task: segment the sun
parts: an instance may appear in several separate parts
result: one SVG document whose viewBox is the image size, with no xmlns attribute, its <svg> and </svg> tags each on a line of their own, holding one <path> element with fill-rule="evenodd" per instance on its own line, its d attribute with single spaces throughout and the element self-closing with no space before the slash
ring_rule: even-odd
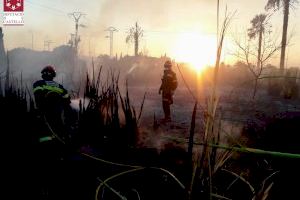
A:
<svg viewBox="0 0 300 200">
<path fill-rule="evenodd" d="M 201 35 L 200 33 L 181 33 L 183 34 L 179 34 L 175 41 L 174 45 L 172 48 L 171 52 L 171 56 L 178 62 L 184 62 L 189 64 L 195 69 L 199 72 L 203 71 L 208 65 L 212 65 L 215 63 L 216 51 L 216 40 L 214 37 L 205 35 Z"/>
</svg>

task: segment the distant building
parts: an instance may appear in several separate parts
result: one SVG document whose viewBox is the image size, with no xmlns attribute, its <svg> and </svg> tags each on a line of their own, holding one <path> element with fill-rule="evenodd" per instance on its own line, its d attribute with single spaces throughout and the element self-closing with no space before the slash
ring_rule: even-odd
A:
<svg viewBox="0 0 300 200">
<path fill-rule="evenodd" d="M 0 27 L 0 73 L 2 73 L 5 69 L 6 71 L 6 55 L 4 45 L 3 37 L 4 35 L 2 31 L 2 27 Z"/>
</svg>

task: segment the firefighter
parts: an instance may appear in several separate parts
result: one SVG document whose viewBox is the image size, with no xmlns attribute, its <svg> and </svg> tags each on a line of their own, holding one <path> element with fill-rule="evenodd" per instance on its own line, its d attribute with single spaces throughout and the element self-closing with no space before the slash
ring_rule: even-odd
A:
<svg viewBox="0 0 300 200">
<path fill-rule="evenodd" d="M 176 89 L 178 85 L 176 74 L 176 73 L 172 71 L 172 64 L 169 60 L 164 63 L 164 73 L 162 79 L 162 83 L 159 89 L 159 94 L 162 94 L 162 102 L 164 114 L 165 116 L 164 121 L 168 122 L 171 121 L 171 116 L 170 105 L 173 104 L 173 98 L 174 92 Z"/>
<path fill-rule="evenodd" d="M 70 97 L 66 89 L 60 84 L 59 84 L 52 79 L 54 79 L 56 75 L 56 71 L 54 67 L 50 65 L 49 65 L 45 67 L 44 67 L 41 72 L 42 76 L 42 80 L 36 81 L 33 85 L 33 90 L 36 102 L 37 108 L 44 112 L 45 112 L 50 110 L 49 106 L 53 107 L 57 107 L 58 105 L 69 104 L 70 102 Z"/>
<path fill-rule="evenodd" d="M 43 174 L 37 174 L 37 180 L 38 184 L 36 189 L 38 190 L 39 199 L 62 199 L 62 196 L 66 195 L 65 190 L 65 185 L 66 181 L 65 176 L 67 168 L 64 167 L 64 163 L 70 159 L 74 152 L 71 140 L 68 121 L 69 121 L 71 109 L 70 102 L 70 96 L 65 88 L 54 80 L 56 76 L 56 71 L 54 66 L 48 65 L 42 69 L 41 73 L 42 79 L 37 81 L 33 85 L 33 91 L 38 113 L 37 112 L 35 132 L 37 137 L 37 150 L 35 154 L 38 166 L 43 172 Z"/>
<path fill-rule="evenodd" d="M 44 67 L 41 72 L 42 76 L 42 80 L 36 81 L 33 85 L 33 91 L 38 112 L 38 117 L 39 126 L 37 131 L 39 132 L 39 142 L 43 145 L 41 145 L 44 150 L 42 157 L 53 159 L 61 159 L 61 154 L 62 149 L 57 147 L 62 147 L 66 142 L 69 139 L 66 127 L 64 122 L 65 118 L 63 112 L 69 107 L 70 101 L 70 97 L 67 90 L 60 84 L 53 80 L 56 75 L 56 71 L 54 67 L 50 65 Z"/>
</svg>

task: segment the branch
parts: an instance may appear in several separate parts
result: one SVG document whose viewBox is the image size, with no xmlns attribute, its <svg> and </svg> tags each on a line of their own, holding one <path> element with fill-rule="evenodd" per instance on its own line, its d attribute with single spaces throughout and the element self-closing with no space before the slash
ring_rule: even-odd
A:
<svg viewBox="0 0 300 200">
<path fill-rule="evenodd" d="M 256 76 L 257 78 L 257 75 L 254 70 L 253 70 L 251 66 L 253 66 L 250 61 L 249 59 L 249 55 L 252 55 L 252 53 L 250 53 L 250 46 L 248 42 L 245 46 L 244 48 L 241 43 L 235 39 L 235 42 L 237 46 L 243 53 L 244 54 L 243 57 L 238 55 L 237 57 L 243 60 L 245 60 L 248 68 L 255 78 Z"/>
</svg>

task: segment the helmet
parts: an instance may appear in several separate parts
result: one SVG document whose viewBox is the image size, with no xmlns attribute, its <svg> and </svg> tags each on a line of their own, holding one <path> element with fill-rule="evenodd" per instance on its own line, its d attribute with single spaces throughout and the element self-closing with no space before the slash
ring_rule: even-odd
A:
<svg viewBox="0 0 300 200">
<path fill-rule="evenodd" d="M 171 68 L 172 66 L 172 65 L 171 61 L 167 60 L 164 65 L 165 68 Z"/>
<path fill-rule="evenodd" d="M 44 79 L 53 79 L 56 75 L 56 71 L 54 67 L 50 65 L 47 65 L 46 68 L 45 66 L 41 72 L 43 80 Z"/>
</svg>

